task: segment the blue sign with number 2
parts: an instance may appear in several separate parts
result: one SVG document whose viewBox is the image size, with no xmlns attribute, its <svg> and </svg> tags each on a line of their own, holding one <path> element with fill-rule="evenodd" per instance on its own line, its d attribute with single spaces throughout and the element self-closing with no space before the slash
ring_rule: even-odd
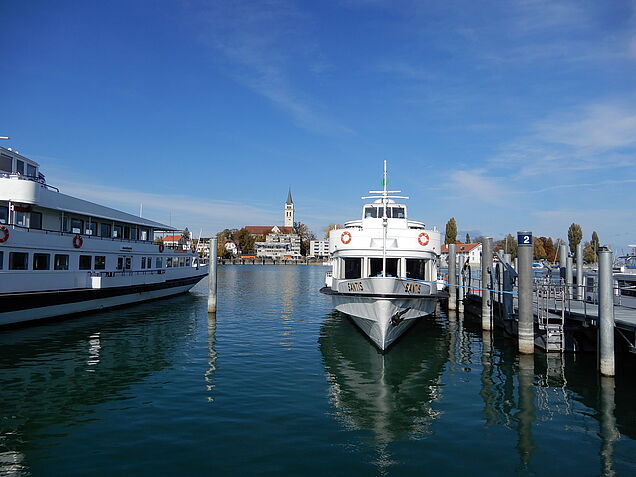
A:
<svg viewBox="0 0 636 477">
<path fill-rule="evenodd" d="M 532 234 L 530 233 L 525 233 L 523 234 L 519 233 L 517 237 L 519 246 L 529 246 L 533 245 Z"/>
</svg>

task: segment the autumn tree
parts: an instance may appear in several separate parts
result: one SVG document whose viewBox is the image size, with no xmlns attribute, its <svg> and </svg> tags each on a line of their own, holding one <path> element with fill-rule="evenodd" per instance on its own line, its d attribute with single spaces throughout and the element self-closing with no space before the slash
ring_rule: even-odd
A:
<svg viewBox="0 0 636 477">
<path fill-rule="evenodd" d="M 534 247 L 534 259 L 537 260 L 542 260 L 547 258 L 546 250 L 545 249 L 544 242 L 542 237 L 534 237 L 533 241 Z"/>
<path fill-rule="evenodd" d="M 594 247 L 593 242 L 589 242 L 587 240 L 584 244 L 583 253 L 583 261 L 586 263 L 595 263 L 597 260 L 597 256 Z"/>
<path fill-rule="evenodd" d="M 465 243 L 468 244 L 472 243 L 471 242 L 469 233 L 466 233 L 465 239 Z"/>
<path fill-rule="evenodd" d="M 572 223 L 568 230 L 568 237 L 570 250 L 572 254 L 576 254 L 576 249 L 579 243 L 581 242 L 583 235 L 582 229 L 580 225 Z"/>
<path fill-rule="evenodd" d="M 494 252 L 500 250 L 504 253 L 510 253 L 513 259 L 517 257 L 518 248 L 516 239 L 509 233 L 504 239 L 495 242 L 494 247 Z"/>
<path fill-rule="evenodd" d="M 256 241 L 254 235 L 253 237 L 247 229 L 243 228 L 233 234 L 234 241 L 239 249 L 244 253 L 248 251 L 254 251 L 254 245 Z"/>
<path fill-rule="evenodd" d="M 295 222 L 293 227 L 296 234 L 299 235 L 301 242 L 301 255 L 306 256 L 309 249 L 311 240 L 315 240 L 315 236 L 305 224 L 300 222 Z"/>
<path fill-rule="evenodd" d="M 597 232 L 593 230 L 592 237 L 591 246 L 593 250 L 594 254 L 594 258 L 593 262 L 596 262 L 598 259 L 598 251 L 600 244 L 599 238 Z"/>
<path fill-rule="evenodd" d="M 546 258 L 550 261 L 554 261 L 556 252 L 555 246 L 553 241 L 551 237 L 541 237 L 546 256 Z"/>
<path fill-rule="evenodd" d="M 329 237 L 329 233 L 331 230 L 343 228 L 343 226 L 339 224 L 333 224 L 333 223 L 328 225 L 323 229 L 324 233 L 324 239 L 328 239 Z"/>
<path fill-rule="evenodd" d="M 457 240 L 457 225 L 453 216 L 446 224 L 445 235 L 445 244 L 455 244 Z"/>
</svg>

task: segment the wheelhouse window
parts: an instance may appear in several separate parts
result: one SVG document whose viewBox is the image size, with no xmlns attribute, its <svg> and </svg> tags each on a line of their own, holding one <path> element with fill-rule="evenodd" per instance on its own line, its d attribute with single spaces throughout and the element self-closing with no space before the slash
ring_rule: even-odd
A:
<svg viewBox="0 0 636 477">
<path fill-rule="evenodd" d="M 145 241 L 149 240 L 149 231 L 146 229 L 141 229 L 140 232 L 140 240 Z"/>
<path fill-rule="evenodd" d="M 80 234 L 83 232 L 84 228 L 84 221 L 80 219 L 75 218 L 71 218 L 71 232 L 73 233 Z"/>
<path fill-rule="evenodd" d="M 25 173 L 25 165 L 24 161 L 18 160 L 16 160 L 16 172 L 22 175 L 26 174 Z"/>
<path fill-rule="evenodd" d="M 110 238 L 111 236 L 111 225 L 109 224 L 104 223 L 100 223 L 100 236 Z"/>
<path fill-rule="evenodd" d="M 115 238 L 122 238 L 123 229 L 122 225 L 114 225 L 113 230 L 113 235 L 111 235 Z"/>
<path fill-rule="evenodd" d="M 68 270 L 69 268 L 69 255 L 63 254 L 55 254 L 54 259 L 54 269 L 57 270 Z"/>
<path fill-rule="evenodd" d="M 347 279 L 362 278 L 362 258 L 347 258 L 343 258 L 344 264 L 344 278 Z"/>
<path fill-rule="evenodd" d="M 13 162 L 12 157 L 3 153 L 1 154 L 0 155 L 0 171 L 9 173 L 13 172 L 12 168 L 12 164 Z"/>
<path fill-rule="evenodd" d="M 28 270 L 28 253 L 18 252 L 9 252 L 9 270 Z"/>
<path fill-rule="evenodd" d="M 92 266 L 92 256 L 90 255 L 80 255 L 79 260 L 79 269 L 82 270 L 91 270 Z"/>
<path fill-rule="evenodd" d="M 406 277 L 414 279 L 425 280 L 426 264 L 426 260 L 420 259 L 406 259 Z"/>
<path fill-rule="evenodd" d="M 104 256 L 95 256 L 95 270 L 104 270 L 105 268 L 106 261 L 106 257 Z"/>
<path fill-rule="evenodd" d="M 36 167 L 32 165 L 27 163 L 27 174 L 30 178 L 31 177 L 35 178 L 37 174 L 36 169 Z"/>
<path fill-rule="evenodd" d="M 369 261 L 368 275 L 372 277 L 382 276 L 382 258 L 370 258 Z M 399 266 L 399 258 L 386 258 L 386 276 L 395 277 L 399 276 L 398 272 Z"/>
<path fill-rule="evenodd" d="M 42 213 L 36 212 L 31 212 L 30 215 L 30 223 L 29 227 L 35 229 L 41 229 L 42 227 Z"/>
<path fill-rule="evenodd" d="M 404 219 L 405 217 L 405 209 L 402 207 L 390 207 L 392 208 L 387 208 L 387 217 L 400 219 Z"/>
<path fill-rule="evenodd" d="M 90 222 L 86 224 L 85 233 L 87 235 L 97 236 L 97 232 L 98 224 L 94 222 Z"/>
<path fill-rule="evenodd" d="M 50 270 L 50 255 L 41 253 L 33 253 L 33 270 Z"/>
<path fill-rule="evenodd" d="M 366 207 L 365 208 L 364 217 L 367 218 L 378 218 L 378 208 L 374 206 L 368 206 Z"/>
<path fill-rule="evenodd" d="M 8 222 L 8 207 L 0 207 L 0 224 L 7 224 Z"/>
</svg>

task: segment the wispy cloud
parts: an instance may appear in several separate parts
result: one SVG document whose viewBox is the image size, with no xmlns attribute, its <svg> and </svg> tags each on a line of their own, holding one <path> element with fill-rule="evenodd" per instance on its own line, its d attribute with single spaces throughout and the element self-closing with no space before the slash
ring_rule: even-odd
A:
<svg viewBox="0 0 636 477">
<path fill-rule="evenodd" d="M 487 175 L 486 169 L 475 169 L 473 170 L 461 170 L 453 171 L 450 175 L 449 182 L 442 187 L 452 196 L 465 200 L 470 200 L 472 204 L 481 202 L 493 205 L 504 206 L 511 197 L 515 196 L 518 193 L 505 184 L 505 179 Z"/>
<path fill-rule="evenodd" d="M 328 69 L 328 63 L 309 33 L 311 26 L 311 20 L 290 2 L 271 0 L 255 2 L 241 0 L 230 2 L 221 1 L 202 4 L 196 11 L 197 19 L 201 29 L 200 38 L 227 60 L 227 71 L 235 79 L 291 116 L 298 125 L 315 133 L 326 135 L 346 135 L 353 131 L 329 116 L 324 107 L 311 98 L 308 91 L 298 86 L 301 81 L 294 81 L 294 76 L 316 76 Z"/>
</svg>

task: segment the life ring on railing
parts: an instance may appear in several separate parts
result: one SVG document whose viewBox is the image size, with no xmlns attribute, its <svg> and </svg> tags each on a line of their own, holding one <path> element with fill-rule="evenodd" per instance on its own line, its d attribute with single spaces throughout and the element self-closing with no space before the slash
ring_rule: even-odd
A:
<svg viewBox="0 0 636 477">
<path fill-rule="evenodd" d="M 0 225 L 0 243 L 6 242 L 9 238 L 10 232 L 9 234 L 9 229 L 5 226 L 4 225 Z"/>
<path fill-rule="evenodd" d="M 427 233 L 423 232 L 419 234 L 418 239 L 418 243 L 423 246 L 426 246 L 429 242 L 429 236 Z"/>
<path fill-rule="evenodd" d="M 83 244 L 83 239 L 80 234 L 76 234 L 73 238 L 72 242 L 75 249 L 76 248 L 81 248 Z"/>
<path fill-rule="evenodd" d="M 159 243 L 159 252 L 162 253 L 164 252 L 164 245 L 163 243 Z"/>
<path fill-rule="evenodd" d="M 341 241 L 343 244 L 347 244 L 351 242 L 352 237 L 350 233 L 351 232 L 345 231 L 341 234 Z"/>
</svg>

